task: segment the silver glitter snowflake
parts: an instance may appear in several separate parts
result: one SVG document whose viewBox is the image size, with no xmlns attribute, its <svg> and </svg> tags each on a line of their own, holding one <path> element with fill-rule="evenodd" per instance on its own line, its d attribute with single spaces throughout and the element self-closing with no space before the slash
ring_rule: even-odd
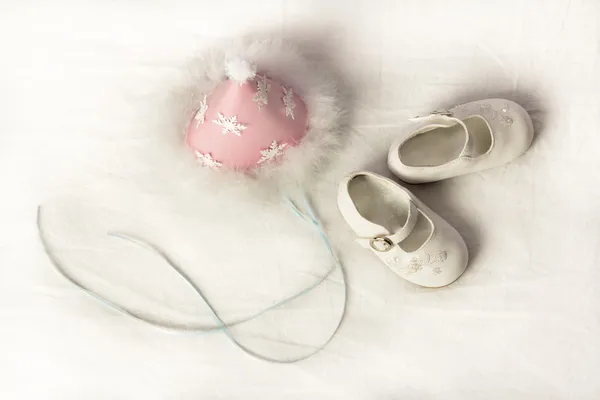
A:
<svg viewBox="0 0 600 400">
<path fill-rule="evenodd" d="M 257 92 L 253 99 L 257 104 L 259 111 L 260 111 L 262 106 L 268 104 L 268 95 L 271 85 L 267 83 L 266 76 L 263 76 L 262 81 L 260 80 L 257 81 Z"/>
<path fill-rule="evenodd" d="M 205 94 L 204 97 L 201 103 L 200 102 L 200 106 L 195 115 L 193 119 L 197 121 L 196 126 L 198 128 L 199 124 L 203 124 L 205 120 L 205 116 L 206 112 L 208 109 L 207 101 L 207 97 Z"/>
<path fill-rule="evenodd" d="M 232 133 L 237 136 L 241 136 L 241 131 L 247 129 L 247 126 L 239 123 L 236 116 L 226 117 L 222 114 L 218 112 L 218 119 L 212 121 L 213 123 L 222 127 L 222 133 L 225 134 Z"/>
<path fill-rule="evenodd" d="M 288 145 L 285 143 L 279 144 L 274 140 L 268 149 L 260 151 L 262 156 L 256 164 L 261 164 L 265 162 L 272 160 L 280 156 L 283 152 L 283 149 Z"/>
<path fill-rule="evenodd" d="M 284 93 L 283 102 L 286 108 L 286 116 L 291 116 L 292 119 L 295 119 L 294 113 L 295 105 L 293 98 L 293 92 L 291 88 L 287 90 L 283 85 L 282 88 Z"/>
<path fill-rule="evenodd" d="M 213 169 L 219 169 L 222 165 L 223 164 L 219 162 L 215 160 L 214 160 L 210 154 L 205 154 L 198 152 L 200 151 L 195 151 L 198 160 L 204 168 L 205 167 Z"/>
</svg>

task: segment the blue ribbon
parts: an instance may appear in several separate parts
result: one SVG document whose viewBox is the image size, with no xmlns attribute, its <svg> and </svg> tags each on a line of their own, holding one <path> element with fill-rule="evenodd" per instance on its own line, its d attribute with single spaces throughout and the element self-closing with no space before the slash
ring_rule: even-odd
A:
<svg viewBox="0 0 600 400">
<path fill-rule="evenodd" d="M 303 196 L 303 203 L 306 215 L 290 198 L 286 198 L 287 202 L 296 215 L 309 223 L 315 228 L 327 249 L 333 261 L 329 270 L 312 284 L 297 293 L 278 302 L 248 317 L 228 323 L 224 322 L 214 307 L 198 285 L 162 250 L 142 239 L 123 233 L 113 232 L 108 235 L 133 243 L 149 250 L 161 258 L 198 294 L 208 307 L 217 323 L 216 327 L 193 327 L 181 325 L 171 325 L 149 319 L 134 311 L 126 308 L 104 297 L 88 287 L 69 274 L 51 248 L 42 227 L 42 206 L 38 206 L 37 219 L 37 224 L 39 236 L 46 253 L 55 268 L 60 274 L 77 287 L 100 302 L 116 311 L 157 328 L 175 333 L 204 334 L 222 332 L 237 346 L 246 353 L 262 360 L 277 363 L 291 363 L 307 359 L 325 348 L 334 337 L 339 329 L 345 315 L 347 296 L 347 286 L 344 268 L 335 253 L 328 237 L 321 223 L 305 196 Z M 268 312 L 289 303 L 298 298 L 311 292 L 323 283 L 338 267 L 341 271 L 344 293 L 344 301 L 340 318 L 332 333 L 323 344 L 310 353 L 299 357 L 285 360 L 270 357 L 256 352 L 239 342 L 231 332 L 231 328 L 255 319 Z"/>
</svg>

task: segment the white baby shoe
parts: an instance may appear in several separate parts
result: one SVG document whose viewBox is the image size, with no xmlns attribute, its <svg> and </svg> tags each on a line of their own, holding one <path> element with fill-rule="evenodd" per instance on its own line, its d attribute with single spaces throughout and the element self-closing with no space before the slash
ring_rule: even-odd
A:
<svg viewBox="0 0 600 400">
<path fill-rule="evenodd" d="M 356 241 L 365 248 L 369 249 L 394 272 L 403 278 L 415 284 L 427 287 L 441 287 L 451 283 L 461 276 L 466 268 L 468 260 L 467 248 L 459 233 L 444 220 L 414 196 L 411 192 L 389 179 L 370 172 L 357 172 L 344 179 L 340 185 L 338 195 L 338 206 L 343 217 L 359 237 Z"/>
<path fill-rule="evenodd" d="M 510 162 L 526 151 L 533 139 L 533 126 L 529 113 L 519 105 L 506 99 L 487 99 L 457 106 L 447 111 L 436 111 L 428 116 L 411 119 L 417 124 L 411 126 L 409 133 L 404 135 L 391 146 L 388 156 L 388 166 L 393 173 L 407 183 L 422 183 L 435 181 L 492 168 Z"/>
</svg>

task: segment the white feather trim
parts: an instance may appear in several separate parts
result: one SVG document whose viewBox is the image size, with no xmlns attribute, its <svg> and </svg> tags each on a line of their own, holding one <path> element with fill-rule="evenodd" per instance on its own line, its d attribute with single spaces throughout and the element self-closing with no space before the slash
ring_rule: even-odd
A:
<svg viewBox="0 0 600 400">
<path fill-rule="evenodd" d="M 295 43 L 282 39 L 270 39 L 242 38 L 222 42 L 203 52 L 194 60 L 181 86 L 174 92 L 177 96 L 170 105 L 175 118 L 179 121 L 173 136 L 176 142 L 172 156 L 178 154 L 181 159 L 177 164 L 182 165 L 182 160 L 190 160 L 188 168 L 193 168 L 203 182 L 212 185 L 243 185 L 254 192 L 280 192 L 284 187 L 307 186 L 314 182 L 319 172 L 328 165 L 328 160 L 336 155 L 343 142 L 342 134 L 347 127 L 348 113 L 343 87 L 327 64 L 307 56 Z M 225 68 L 226 60 L 247 60 L 248 65 L 254 65 L 273 79 L 294 90 L 304 100 L 308 110 L 310 128 L 300 145 L 288 149 L 281 161 L 260 167 L 250 172 L 239 172 L 223 169 L 216 172 L 207 170 L 194 165 L 194 151 L 185 145 L 185 132 L 194 112 L 200 105 L 204 97 L 232 71 Z M 245 73 L 237 71 L 233 74 L 241 78 Z"/>
<path fill-rule="evenodd" d="M 256 74 L 256 66 L 253 64 L 245 60 L 238 58 L 234 58 L 236 59 L 228 60 L 225 64 L 225 68 L 226 74 L 231 80 L 236 81 L 240 83 L 244 83 L 255 78 Z"/>
</svg>

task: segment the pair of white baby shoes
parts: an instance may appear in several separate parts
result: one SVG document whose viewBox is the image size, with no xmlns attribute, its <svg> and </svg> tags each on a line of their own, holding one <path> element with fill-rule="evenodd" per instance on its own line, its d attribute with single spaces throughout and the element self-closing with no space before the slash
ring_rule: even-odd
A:
<svg viewBox="0 0 600 400">
<path fill-rule="evenodd" d="M 450 284 L 460 277 L 465 270 L 468 262 L 468 252 L 464 241 L 457 231 L 404 187 L 389 179 L 370 172 L 362 171 L 351 174 L 340 183 L 338 205 L 342 215 L 358 236 L 356 240 L 362 247 L 369 249 L 396 274 L 415 284 L 427 287 L 440 287 Z M 401 179 L 409 183 L 426 183 L 492 168 L 510 162 L 526 151 L 533 139 L 533 127 L 530 115 L 519 105 L 506 99 L 488 99 L 460 105 L 446 111 L 437 111 L 427 116 L 414 118 L 409 130 L 391 146 L 388 156 L 388 165 L 391 171 Z"/>
</svg>

